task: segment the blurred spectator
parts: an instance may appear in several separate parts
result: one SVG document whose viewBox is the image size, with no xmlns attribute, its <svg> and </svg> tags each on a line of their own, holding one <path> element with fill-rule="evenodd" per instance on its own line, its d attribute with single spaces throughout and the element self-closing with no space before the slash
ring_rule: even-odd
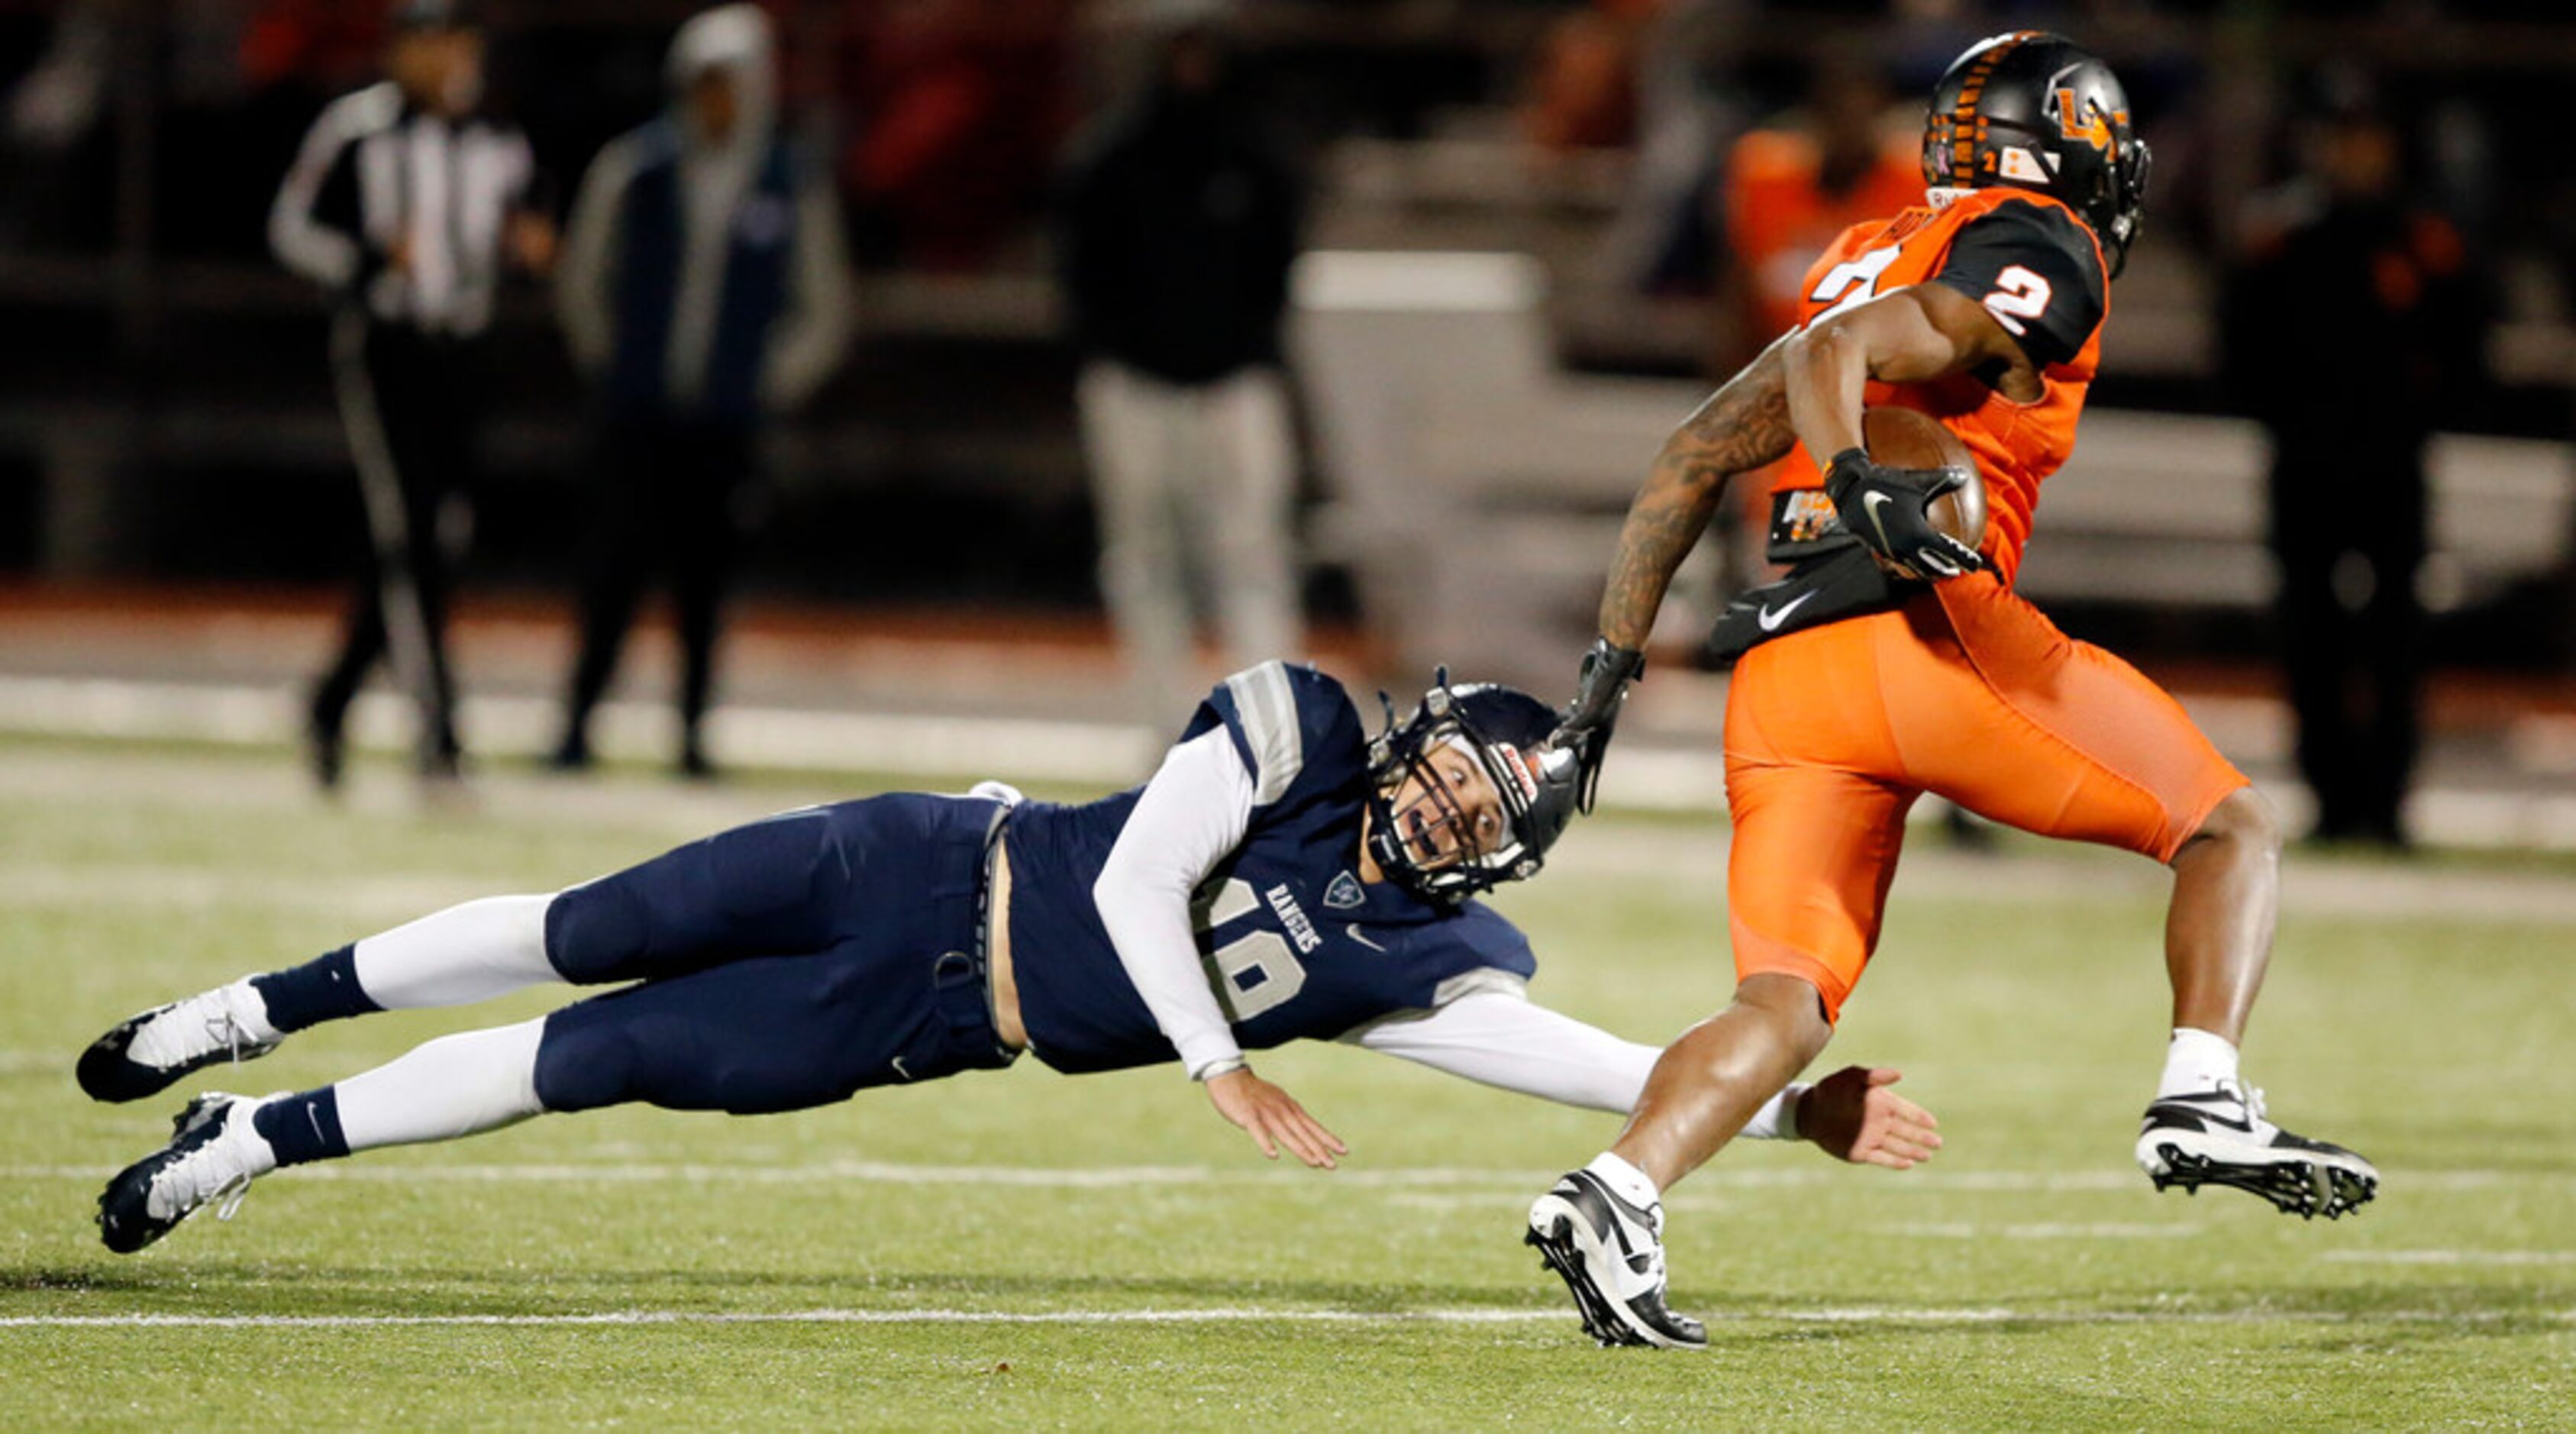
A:
<svg viewBox="0 0 2576 1434">
<path fill-rule="evenodd" d="M 1543 164 L 1589 147 L 1634 145 L 1619 213 L 1596 243 L 1591 266 L 1600 281 L 1619 289 L 1652 294 L 1705 293 L 1711 277 L 1711 204 L 1725 147 L 1744 122 L 1739 46 L 1753 0 L 1601 0 L 1561 21 L 1543 46 L 1522 113 L 1522 132 Z"/>
<path fill-rule="evenodd" d="M 2416 583 L 2426 548 L 2425 444 L 2436 423 L 2476 373 L 2484 309 L 2458 228 L 2418 200 L 2406 174 L 2403 138 L 2395 124 L 2353 77 L 2340 77 L 2299 136 L 2296 176 L 2249 204 L 2243 262 L 2228 284 L 2224 321 L 2230 389 L 2271 433 L 2270 538 L 2280 574 L 2279 615 L 2302 773 L 2317 798 L 2316 839 L 2404 844 L 2402 805 L 2418 746 L 2424 620 Z"/>
<path fill-rule="evenodd" d="M 30 149 L 53 150 L 68 148 L 95 126 L 104 110 L 114 51 L 114 5 L 108 0 L 72 0 L 57 18 L 50 40 L 40 57 L 10 93 L 6 112 L 11 140 Z"/>
<path fill-rule="evenodd" d="M 1077 394 L 1101 529 L 1101 583 L 1137 681 L 1140 710 L 1158 722 L 1197 692 L 1190 579 L 1194 566 L 1211 587 L 1230 662 L 1237 667 L 1299 652 L 1302 643 L 1293 513 L 1296 455 L 1278 339 L 1300 224 L 1301 192 L 1288 164 L 1255 134 L 1218 35 L 1203 26 L 1180 29 L 1161 48 L 1141 96 L 1082 140 L 1063 187 L 1057 257 L 1083 367 Z"/>
<path fill-rule="evenodd" d="M 383 16 L 371 7 L 347 4 L 344 0 L 258 0 L 243 24 L 239 48 L 241 78 L 250 88 L 332 86 L 349 82 L 363 72 L 384 38 Z"/>
<path fill-rule="evenodd" d="M 1074 6 L 1067 0 L 872 0 L 851 9 L 858 31 L 858 63 L 847 94 L 859 130 L 842 155 L 842 172 L 872 256 L 937 271 L 984 266 L 1006 241 L 1026 235 L 1043 204 L 1049 167 L 1063 135 L 1062 93 Z"/>
<path fill-rule="evenodd" d="M 450 0 L 408 0 L 399 6 L 384 59 L 389 79 L 336 100 L 315 121 L 276 198 L 268 232 L 277 258 L 335 295 L 331 361 L 372 542 L 342 646 L 312 697 L 309 732 L 314 773 L 327 790 L 340 781 L 345 713 L 371 666 L 389 651 L 397 678 L 419 706 L 419 772 L 434 789 L 460 776 L 452 681 L 444 643 L 450 567 L 464 547 L 464 492 L 480 405 L 481 341 L 505 262 L 537 272 L 551 265 L 556 232 L 530 202 L 535 176 L 526 143 L 516 130 L 475 117 L 484 74 L 482 34 Z"/>
<path fill-rule="evenodd" d="M 827 172 L 809 163 L 776 125 L 771 21 L 755 4 L 732 4 L 698 14 L 680 29 L 667 56 L 668 112 L 610 143 L 589 168 L 574 207 L 557 296 L 561 321 L 577 364 L 600 388 L 589 549 L 582 600 L 582 640 L 554 765 L 570 771 L 590 764 L 589 716 L 609 685 L 646 581 L 657 566 L 668 572 L 681 644 L 679 768 L 690 776 L 711 774 L 700 727 L 710 699 L 721 596 L 754 508 L 756 441 L 763 415 L 800 404 L 832 373 L 851 337 L 852 304 L 845 244 Z"/>
<path fill-rule="evenodd" d="M 1797 323 L 1807 274 L 1837 237 L 1853 224 L 1884 220 L 1924 202 L 1920 111 L 1897 108 L 1887 82 L 1863 64 L 1822 65 L 1811 79 L 1804 105 L 1740 137 L 1728 152 L 1722 198 L 1725 257 L 1719 283 L 1733 342 L 1722 344 L 1714 371 L 1730 374 Z M 1736 482 L 1727 556 L 1730 579 L 1742 587 L 1769 580 L 1766 556 L 1773 472 Z"/>
<path fill-rule="evenodd" d="M 55 18 L 48 40 L 32 66 L 10 88 L 0 112 L 1 149 L 0 246 L 11 248 L 58 248 L 105 243 L 107 190 L 98 150 L 116 49 L 114 0 L 71 0 Z"/>
<path fill-rule="evenodd" d="M 1730 372 L 1798 321 L 1806 273 L 1843 230 L 1857 223 L 1884 220 L 1924 202 L 1920 107 L 1898 108 L 1885 81 L 1865 65 L 1849 62 L 1820 66 L 1802 107 L 1740 137 L 1728 152 L 1723 201 L 1731 289 L 1743 329 L 1740 355 L 1723 367 Z"/>
<path fill-rule="evenodd" d="M 1645 34 L 1663 0 L 1597 0 L 1591 5 L 1567 11 L 1552 24 L 1538 45 L 1518 119 L 1524 139 L 1543 155 L 1587 148 L 1627 147 L 1636 140 L 1638 72 Z"/>
</svg>

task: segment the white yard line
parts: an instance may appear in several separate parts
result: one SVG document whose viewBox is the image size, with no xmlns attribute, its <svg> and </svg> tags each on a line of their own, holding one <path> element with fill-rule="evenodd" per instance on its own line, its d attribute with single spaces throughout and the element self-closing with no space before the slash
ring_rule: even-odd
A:
<svg viewBox="0 0 2576 1434">
<path fill-rule="evenodd" d="M 303 1165 L 271 1179 L 416 1184 L 742 1184 L 870 1183 L 891 1185 L 1055 1189 L 1144 1189 L 1166 1186 L 1296 1185 L 1309 1188 L 1534 1192 L 1545 1185 L 1546 1172 L 1461 1168 L 1342 1169 L 1325 1175 L 1294 1169 L 1223 1170 L 1201 1166 L 951 1166 L 852 1160 L 783 1165 L 627 1162 L 611 1163 L 380 1163 L 364 1161 Z M 1930 1194 L 2005 1192 L 2080 1193 L 2142 1189 L 2144 1176 L 2124 1168 L 2080 1171 L 1907 1171 L 1870 1182 L 1873 1190 Z M 2502 1188 L 2553 1189 L 2576 1185 L 2576 1172 L 2470 1169 L 2421 1171 L 2385 1170 L 2385 1182 L 2410 1194 L 2487 1192 Z M 1849 1170 L 1822 1165 L 1812 1170 L 1706 1171 L 1666 1202 L 1693 1202 L 1692 1190 L 1849 1187 L 1854 1178 Z M 102 1181 L 115 1172 L 104 1165 L 0 1165 L 0 1181 Z"/>
<path fill-rule="evenodd" d="M 0 906 L 21 909 L 90 907 L 195 912 L 247 906 L 332 916 L 351 921 L 383 921 L 391 914 L 419 914 L 492 893 L 492 882 L 455 873 L 356 878 L 336 877 L 326 882 L 269 871 L 246 873 L 236 869 L 145 864 L 62 864 L 31 863 L 0 870 Z"/>
<path fill-rule="evenodd" d="M 2204 1227 L 2191 1223 L 2156 1224 L 2136 1223 L 2001 1223 L 1947 1222 L 1886 1224 L 1872 1227 L 1874 1233 L 1904 1237 L 1965 1240 L 2002 1240 L 2012 1242 L 2073 1240 L 2190 1238 L 2201 1234 Z"/>
<path fill-rule="evenodd" d="M 1157 737 L 1142 726 L 1005 717 L 844 712 L 726 705 L 710 715 L 710 741 L 718 755 L 775 766 L 952 774 L 979 771 L 1006 754 L 1016 778 L 1125 785 L 1147 772 Z M 87 678 L 0 676 L 0 731 L 286 747 L 301 740 L 302 709 L 293 694 L 268 687 Z M 482 755 L 538 756 L 550 751 L 560 724 L 560 702 L 550 698 L 483 695 L 463 699 L 458 720 Z M 608 758 L 660 759 L 666 721 L 651 703 L 621 701 L 602 704 L 597 744 Z M 407 743 L 408 723 L 399 697 L 370 692 L 359 697 L 351 716 L 351 740 L 362 749 L 400 749 Z"/>
<path fill-rule="evenodd" d="M 1232 1323 L 1354 1325 L 1574 1323 L 1569 1311 L 1556 1309 L 1457 1308 L 1414 1311 L 1360 1311 L 1256 1306 L 1170 1309 L 1089 1309 L 1032 1311 L 831 1308 L 777 1312 L 642 1310 L 554 1314 L 328 1315 L 121 1314 L 0 1316 L 0 1328 L 95 1329 L 357 1329 L 421 1327 L 604 1327 L 764 1325 L 1199 1325 Z M 2576 1323 L 2576 1309 L 2498 1310 L 2283 1311 L 2266 1309 L 2187 1311 L 2022 1311 L 1996 1307 L 1864 1307 L 1703 1312 L 1709 1322 L 1921 1325 L 2196 1326 L 2427 1324 L 2440 1326 L 2491 1325 L 2520 1319 Z"/>
<path fill-rule="evenodd" d="M 2405 1265 L 2521 1266 L 2576 1265 L 2576 1251 L 2554 1250 L 2437 1250 L 2335 1250 L 2321 1253 L 2318 1258 L 2327 1262 Z"/>
</svg>

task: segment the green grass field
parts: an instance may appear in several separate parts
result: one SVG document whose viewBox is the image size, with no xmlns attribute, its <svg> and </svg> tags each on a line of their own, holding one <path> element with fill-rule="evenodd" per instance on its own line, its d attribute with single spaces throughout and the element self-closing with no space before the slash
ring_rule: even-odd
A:
<svg viewBox="0 0 2576 1434">
<path fill-rule="evenodd" d="M 474 816 L 411 817 L 381 772 L 341 809 L 316 805 L 281 758 L 19 742 L 0 747 L 0 1364 L 0 1428 L 166 1425 L 1240 1426 L 1244 1425 L 1901 1428 L 2566 1426 L 2576 1421 L 2576 1063 L 2567 1056 L 2576 962 L 2576 883 L 2563 865 L 2295 863 L 2283 937 L 2247 1057 L 2283 1121 L 2372 1154 L 2388 1180 L 2356 1220 L 2301 1223 L 2237 1193 L 2154 1195 L 2127 1155 L 2164 1035 L 2159 873 L 2129 858 L 2029 849 L 1982 862 L 1925 851 L 1901 882 L 1885 945 L 1828 1058 L 1898 1064 L 1949 1137 L 1939 1160 L 1904 1175 L 1835 1165 L 1808 1147 L 1736 1148 L 1670 1196 L 1676 1305 L 1710 1318 L 1713 1348 L 1696 1356 L 1593 1349 L 1518 1232 L 1528 1198 L 1611 1136 L 1612 1119 L 1514 1099 L 1348 1049 L 1312 1047 L 1260 1061 L 1353 1146 L 1338 1175 L 1268 1166 L 1173 1070 L 1074 1080 L 1022 1065 L 797 1116 L 742 1120 L 635 1110 L 537 1121 L 467 1143 L 389 1151 L 264 1179 L 229 1224 L 202 1216 L 141 1257 L 107 1255 L 89 1220 L 103 1178 L 159 1142 L 181 1095 L 127 1108 L 89 1105 L 69 1079 L 78 1048 L 127 1012 L 482 893 L 556 887 L 760 811 L 848 790 L 568 786 L 500 775 Z M 1540 998 L 1630 1035 L 1660 1039 L 1716 1005 L 1729 985 L 1714 828 L 1605 821 L 1569 836 L 1555 872 L 1506 900 L 1541 950 Z M 448 1030 L 524 1017 L 547 1000 L 391 1016 L 320 1029 L 212 1085 L 256 1091 L 324 1083 Z"/>
</svg>

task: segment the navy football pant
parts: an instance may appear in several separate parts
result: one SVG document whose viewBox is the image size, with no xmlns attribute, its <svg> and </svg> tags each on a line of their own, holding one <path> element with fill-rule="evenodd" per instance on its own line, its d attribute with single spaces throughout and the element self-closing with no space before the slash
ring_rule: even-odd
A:
<svg viewBox="0 0 2576 1434">
<path fill-rule="evenodd" d="M 668 1108 L 765 1114 L 838 1102 L 862 1088 L 1008 1064 L 992 1028 L 977 927 L 986 840 L 1001 807 L 991 800 L 898 794 L 792 812 L 733 829 L 560 894 L 546 911 L 546 957 L 570 982 L 639 982 L 549 1015 L 537 1054 L 536 1093 L 547 1111 L 573 1111 L 637 1100 Z"/>
</svg>

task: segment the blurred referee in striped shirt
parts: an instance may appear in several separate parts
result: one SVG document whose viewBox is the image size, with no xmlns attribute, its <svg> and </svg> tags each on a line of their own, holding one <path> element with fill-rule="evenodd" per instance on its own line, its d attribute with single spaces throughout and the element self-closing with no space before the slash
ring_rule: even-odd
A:
<svg viewBox="0 0 2576 1434">
<path fill-rule="evenodd" d="M 463 549 L 469 514 L 462 501 L 482 399 L 484 335 L 505 266 L 538 273 L 551 266 L 556 230 L 534 203 L 535 171 L 527 141 L 517 128 L 478 117 L 483 77 L 483 36 L 457 0 L 405 0 L 394 8 L 383 81 L 341 98 L 322 111 L 276 197 L 270 220 L 271 247 L 284 265 L 326 287 L 335 303 L 330 349 L 334 383 L 361 488 L 371 544 L 340 651 L 312 694 L 309 733 L 314 772 L 327 791 L 340 781 L 346 710 L 376 659 L 389 655 L 398 684 L 418 703 L 418 771 L 431 792 L 451 787 L 460 774 L 453 687 L 444 638 L 451 565 Z"/>
</svg>

